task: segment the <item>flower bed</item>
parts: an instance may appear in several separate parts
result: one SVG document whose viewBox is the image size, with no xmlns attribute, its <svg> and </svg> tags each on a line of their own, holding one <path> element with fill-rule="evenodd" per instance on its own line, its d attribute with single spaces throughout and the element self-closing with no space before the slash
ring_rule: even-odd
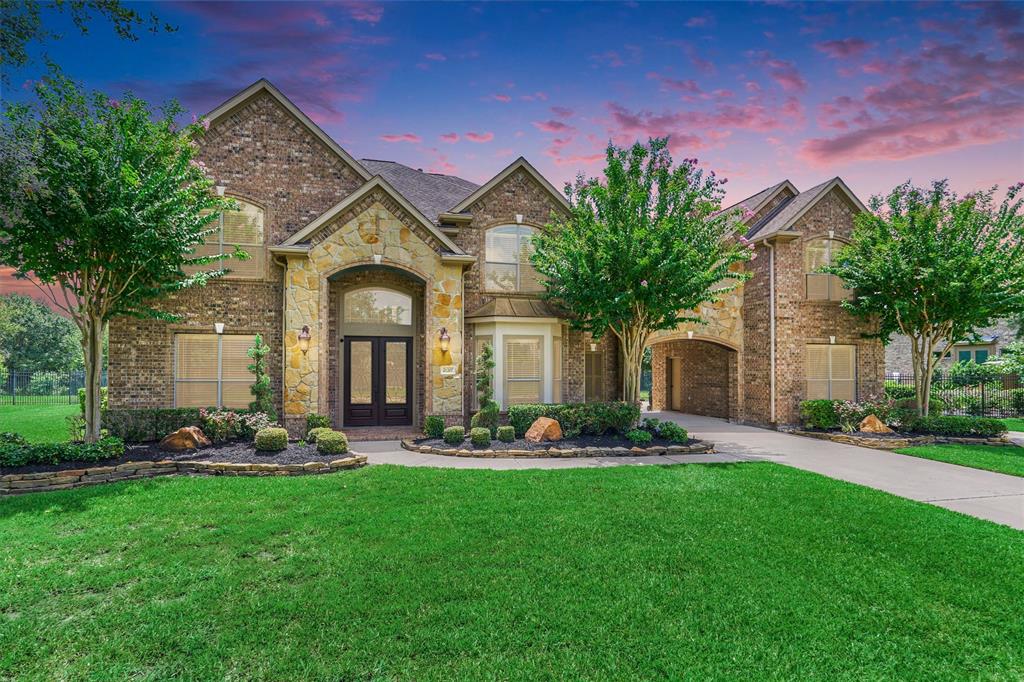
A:
<svg viewBox="0 0 1024 682">
<path fill-rule="evenodd" d="M 401 444 L 404 449 L 420 453 L 450 456 L 494 458 L 581 457 L 648 456 L 708 453 L 714 451 L 714 443 L 689 438 L 684 444 L 656 438 L 641 448 L 621 436 L 610 436 L 583 436 L 551 442 L 531 443 L 519 438 L 510 442 L 492 441 L 489 445 L 475 446 L 468 439 L 456 445 L 445 443 L 441 438 L 404 439 Z"/>
</svg>

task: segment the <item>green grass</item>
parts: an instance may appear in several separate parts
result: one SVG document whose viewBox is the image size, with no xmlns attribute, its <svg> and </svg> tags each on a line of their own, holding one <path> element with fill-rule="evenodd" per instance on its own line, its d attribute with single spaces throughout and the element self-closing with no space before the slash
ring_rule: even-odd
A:
<svg viewBox="0 0 1024 682">
<path fill-rule="evenodd" d="M 1006 418 L 1001 420 L 1006 426 L 1008 430 L 1013 431 L 1024 432 L 1024 418 Z"/>
<path fill-rule="evenodd" d="M 896 450 L 897 453 L 915 456 L 974 468 L 988 470 L 1018 476 L 1024 476 L 1024 448 L 1018 447 L 975 445 L 946 444 L 936 445 L 917 446 Z"/>
<path fill-rule="evenodd" d="M 1024 534 L 981 520 L 771 463 L 740 464 L 502 472 L 377 466 L 328 476 L 289 478 L 170 478 L 0 499 L 0 678 L 45 679 L 449 679 L 812 678 L 908 679 L 1019 678 L 1024 672 L 1024 622 L 1019 615 L 1024 578 Z"/>
<path fill-rule="evenodd" d="M 31 442 L 45 442 L 68 441 L 69 433 L 65 417 L 81 413 L 77 401 L 72 405 L 65 404 L 61 405 L 0 405 L 0 431 L 14 431 L 24 436 Z"/>
</svg>

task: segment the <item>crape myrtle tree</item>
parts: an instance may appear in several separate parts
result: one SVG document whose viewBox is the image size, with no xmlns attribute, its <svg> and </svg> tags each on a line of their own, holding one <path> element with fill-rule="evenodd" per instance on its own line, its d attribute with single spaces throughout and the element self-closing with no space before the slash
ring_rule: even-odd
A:
<svg viewBox="0 0 1024 682">
<path fill-rule="evenodd" d="M 618 339 L 624 361 L 623 400 L 638 402 L 643 352 L 652 333 L 688 322 L 704 323 L 697 312 L 700 304 L 712 302 L 738 286 L 748 275 L 738 266 L 751 257 L 751 248 L 738 233 L 742 226 L 738 214 L 721 212 L 724 180 L 699 168 L 695 159 L 686 159 L 674 167 L 665 137 L 627 148 L 607 146 L 604 178 L 579 178 L 565 187 L 570 209 L 567 217 L 553 214 L 551 222 L 534 239 L 532 262 L 546 283 L 546 297 L 573 313 L 569 324 L 598 338 L 610 332 Z"/>
<path fill-rule="evenodd" d="M 216 196 L 202 164 L 195 161 L 195 140 L 205 129 L 198 122 L 181 128 L 174 121 L 182 110 L 175 102 L 164 107 L 158 117 L 145 102 L 128 94 L 118 102 L 99 92 L 86 93 L 57 72 L 36 84 L 34 104 L 9 104 L 0 123 L 0 263 L 14 267 L 15 275 L 33 280 L 80 329 L 86 379 L 86 439 L 99 438 L 102 341 L 110 318 L 126 315 L 172 320 L 176 317 L 153 307 L 161 295 L 203 284 L 225 272 L 221 269 L 185 274 L 185 266 L 213 264 L 215 257 L 194 257 L 195 246 L 218 233 L 218 212 L 230 207 L 232 202 Z M 248 257 L 237 249 L 226 256 Z"/>
<path fill-rule="evenodd" d="M 830 266 L 822 269 L 840 277 L 855 294 L 842 305 L 853 314 L 879 321 L 878 336 L 885 342 L 896 332 L 910 337 L 918 414 L 928 415 L 931 380 L 940 361 L 949 354 L 954 343 L 972 338 L 974 330 L 1024 311 L 1024 218 L 1020 194 L 1023 183 L 1010 187 L 1001 203 L 995 201 L 996 188 L 959 197 L 944 180 L 934 182 L 929 190 L 906 183 L 894 188 L 886 197 L 876 196 L 870 202 L 871 211 L 857 215 L 851 243 L 840 250 Z"/>
</svg>

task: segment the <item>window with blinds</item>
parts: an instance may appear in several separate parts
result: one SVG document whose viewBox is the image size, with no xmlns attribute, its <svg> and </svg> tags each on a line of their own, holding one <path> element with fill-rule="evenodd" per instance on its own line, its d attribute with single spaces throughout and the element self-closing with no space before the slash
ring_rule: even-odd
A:
<svg viewBox="0 0 1024 682">
<path fill-rule="evenodd" d="M 807 399 L 856 400 L 856 347 L 852 345 L 808 344 L 806 352 L 806 385 Z"/>
<path fill-rule="evenodd" d="M 482 356 L 485 345 L 493 345 L 492 337 L 488 335 L 486 336 L 476 336 L 474 339 L 474 358 L 477 363 Z M 473 384 L 473 403 L 474 409 L 480 409 L 479 396 L 476 387 L 476 383 L 474 379 Z M 492 370 L 492 388 L 494 379 Z M 479 368 L 478 364 L 475 368 Z"/>
<path fill-rule="evenodd" d="M 534 232 L 533 228 L 521 225 L 507 225 L 489 229 L 486 233 L 485 245 L 484 289 L 488 291 L 513 292 L 538 292 L 545 289 L 530 261 L 533 250 L 532 239 Z"/>
<path fill-rule="evenodd" d="M 597 351 L 587 351 L 585 357 L 585 402 L 600 402 L 604 400 L 604 357 L 603 352 Z"/>
<path fill-rule="evenodd" d="M 852 291 L 846 288 L 841 279 L 834 275 L 819 272 L 821 268 L 831 264 L 832 257 L 843 244 L 837 240 L 826 238 L 819 238 L 808 241 L 805 247 L 805 276 L 806 296 L 808 300 L 838 300 L 849 299 L 852 295 Z"/>
<path fill-rule="evenodd" d="M 266 259 L 263 248 L 264 242 L 264 213 L 262 208 L 236 198 L 237 210 L 223 211 L 223 225 L 219 217 L 211 226 L 218 228 L 217 232 L 206 237 L 206 243 L 197 245 L 194 252 L 195 256 L 214 256 L 233 252 L 236 245 L 251 257 L 247 260 L 233 259 L 219 259 L 201 267 L 187 268 L 186 271 L 229 269 L 228 277 L 251 278 L 262 278 Z"/>
<path fill-rule="evenodd" d="M 252 400 L 250 388 L 254 378 L 247 368 L 250 362 L 247 353 L 253 342 L 255 336 L 239 334 L 183 334 L 175 334 L 175 355 L 174 400 L 175 407 L 208 407 L 245 408 Z"/>
<path fill-rule="evenodd" d="M 543 401 L 543 336 L 504 337 L 505 405 L 532 403 L 539 403 Z"/>
</svg>

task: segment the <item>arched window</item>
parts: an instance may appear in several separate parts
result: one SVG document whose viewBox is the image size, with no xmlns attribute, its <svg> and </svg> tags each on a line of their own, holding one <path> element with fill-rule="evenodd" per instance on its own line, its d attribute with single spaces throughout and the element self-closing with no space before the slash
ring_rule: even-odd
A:
<svg viewBox="0 0 1024 682">
<path fill-rule="evenodd" d="M 833 256 L 844 245 L 840 241 L 829 238 L 817 238 L 808 241 L 805 246 L 805 264 L 806 296 L 808 300 L 841 300 L 851 297 L 851 291 L 845 287 L 840 279 L 834 275 L 820 272 L 821 268 L 831 264 Z"/>
<path fill-rule="evenodd" d="M 233 252 L 236 245 L 251 257 L 247 260 L 231 258 L 219 260 L 197 269 L 214 270 L 225 268 L 229 270 L 228 277 L 255 278 L 262 278 L 264 265 L 266 260 L 264 250 L 264 211 L 259 206 L 238 198 L 232 198 L 238 207 L 234 210 L 226 210 L 210 227 L 216 228 L 217 232 L 206 237 L 206 243 L 196 247 L 195 255 L 215 255 Z"/>
<path fill-rule="evenodd" d="M 344 323 L 400 325 L 407 326 L 412 324 L 412 298 L 407 294 L 389 289 L 369 287 L 348 291 L 343 295 Z"/>
<path fill-rule="evenodd" d="M 535 229 L 522 225 L 507 225 L 492 228 L 486 232 L 485 245 L 484 290 L 498 292 L 533 292 L 542 291 L 543 287 L 530 261 L 530 256 L 533 252 L 532 238 Z"/>
</svg>

